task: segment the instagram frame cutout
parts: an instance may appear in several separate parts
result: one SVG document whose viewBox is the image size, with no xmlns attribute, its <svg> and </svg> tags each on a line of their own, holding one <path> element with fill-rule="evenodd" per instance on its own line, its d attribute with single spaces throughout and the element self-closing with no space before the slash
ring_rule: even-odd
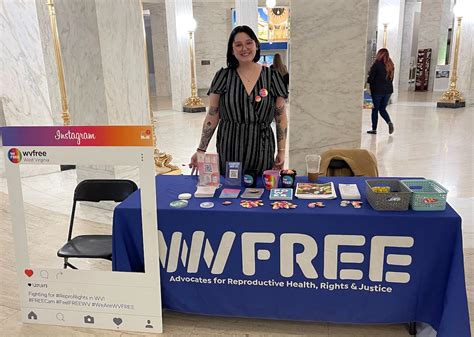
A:
<svg viewBox="0 0 474 337">
<path fill-rule="evenodd" d="M 156 333 L 162 333 L 162 320 L 159 264 L 154 162 L 153 154 L 154 150 L 151 126 L 87 126 L 53 127 L 5 127 L 1 128 L 14 240 L 17 273 L 19 281 L 21 313 L 23 322 L 65 326 L 70 326 Z M 42 165 L 58 165 L 63 164 L 94 165 L 101 164 L 138 166 L 140 183 L 142 227 L 145 264 L 145 273 L 117 272 L 98 270 L 53 269 L 30 265 L 29 259 L 20 168 L 21 164 Z M 58 256 L 58 266 L 64 262 Z M 69 223 L 62 224 L 67 229 Z"/>
</svg>

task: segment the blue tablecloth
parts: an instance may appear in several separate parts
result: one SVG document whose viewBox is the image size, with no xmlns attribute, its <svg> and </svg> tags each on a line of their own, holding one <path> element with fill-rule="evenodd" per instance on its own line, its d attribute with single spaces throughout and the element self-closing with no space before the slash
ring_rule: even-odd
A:
<svg viewBox="0 0 474 337">
<path fill-rule="evenodd" d="M 242 208 L 236 198 L 232 205 L 224 206 L 219 198 L 207 199 L 190 199 L 188 208 L 174 209 L 168 206 L 182 192 L 194 192 L 197 178 L 188 176 L 160 176 L 156 177 L 163 307 L 182 312 L 215 315 L 355 323 L 371 323 L 426 322 L 436 329 L 439 337 L 470 337 L 470 332 L 463 261 L 461 218 L 448 204 L 443 212 L 375 212 L 366 201 L 364 178 L 320 178 L 320 182 L 354 183 L 358 185 L 364 203 L 362 208 L 340 207 L 341 198 L 324 201 L 326 208 L 307 208 L 308 200 L 292 200 L 300 207 L 290 210 L 272 210 L 267 192 L 262 196 L 265 206 L 249 209 Z M 115 209 L 113 233 L 113 270 L 118 271 L 131 271 L 140 272 L 144 270 L 139 194 L 139 190 Z M 215 208 L 205 209 L 198 207 L 201 202 L 211 200 L 215 203 Z"/>
</svg>

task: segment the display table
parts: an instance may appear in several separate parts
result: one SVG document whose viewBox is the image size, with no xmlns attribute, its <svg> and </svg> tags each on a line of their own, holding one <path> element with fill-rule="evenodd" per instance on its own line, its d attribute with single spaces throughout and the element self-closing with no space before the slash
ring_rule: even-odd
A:
<svg viewBox="0 0 474 337">
<path fill-rule="evenodd" d="M 326 208 L 307 208 L 308 200 L 293 200 L 299 207 L 295 209 L 272 210 L 267 192 L 262 196 L 265 206 L 249 209 L 240 207 L 240 199 L 233 199 L 232 205 L 224 206 L 218 197 L 220 189 L 213 199 L 190 199 L 188 208 L 170 209 L 169 202 L 176 199 L 179 193 L 194 192 L 198 177 L 187 176 L 157 176 L 158 220 L 163 304 L 165 308 L 182 312 L 213 315 L 354 323 L 381 323 L 426 322 L 438 331 L 438 337 L 470 337 L 470 332 L 463 261 L 461 218 L 449 205 L 442 212 L 375 212 L 366 201 L 364 179 L 343 177 L 320 178 L 317 182 L 357 183 L 364 203 L 361 209 L 340 206 L 341 198 L 325 201 Z M 139 195 L 137 191 L 115 209 L 113 232 L 113 270 L 118 271 L 144 271 Z M 213 201 L 216 207 L 209 209 L 199 208 L 202 201 Z"/>
</svg>

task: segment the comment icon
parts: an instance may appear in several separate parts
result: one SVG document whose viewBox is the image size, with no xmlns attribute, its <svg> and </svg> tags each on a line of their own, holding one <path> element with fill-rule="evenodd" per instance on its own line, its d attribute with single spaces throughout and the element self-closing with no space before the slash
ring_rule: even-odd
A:
<svg viewBox="0 0 474 337">
<path fill-rule="evenodd" d="M 64 314 L 62 313 L 57 313 L 56 315 L 56 319 L 59 321 L 63 321 L 64 323 Z"/>
<path fill-rule="evenodd" d="M 40 272 L 40 276 L 45 279 L 48 279 L 49 278 L 49 274 L 47 270 L 41 270 Z"/>
</svg>

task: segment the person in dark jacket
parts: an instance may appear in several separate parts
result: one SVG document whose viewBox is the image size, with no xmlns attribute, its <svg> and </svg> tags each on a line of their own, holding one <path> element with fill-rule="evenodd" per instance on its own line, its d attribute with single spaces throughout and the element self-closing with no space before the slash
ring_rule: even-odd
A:
<svg viewBox="0 0 474 337">
<path fill-rule="evenodd" d="M 372 129 L 366 132 L 370 134 L 377 134 L 378 115 L 379 113 L 388 125 L 390 134 L 394 133 L 394 126 L 386 109 L 391 95 L 393 91 L 394 64 L 389 55 L 387 48 L 382 48 L 377 53 L 376 58 L 370 70 L 367 82 L 369 83 L 373 102 L 373 107 L 371 116 L 372 122 Z"/>
</svg>

